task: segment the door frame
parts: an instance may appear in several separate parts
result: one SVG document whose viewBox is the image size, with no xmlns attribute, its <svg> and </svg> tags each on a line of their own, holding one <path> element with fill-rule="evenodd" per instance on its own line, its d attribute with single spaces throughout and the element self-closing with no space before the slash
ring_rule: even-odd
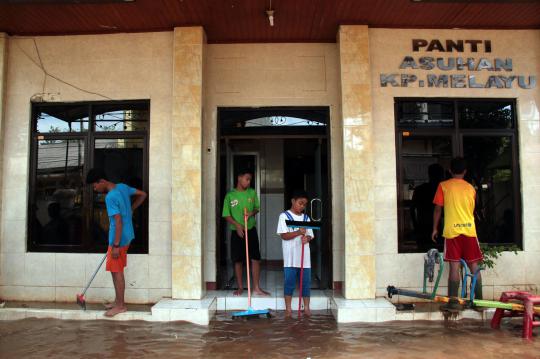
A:
<svg viewBox="0 0 540 359">
<path fill-rule="evenodd" d="M 290 106 L 286 107 L 280 106 L 261 107 L 256 109 L 252 107 L 235 107 L 217 106 L 217 122 L 216 141 L 217 145 L 216 156 L 215 207 L 216 218 L 215 219 L 216 236 L 215 245 L 215 251 L 216 289 L 223 280 L 221 276 L 220 259 L 220 238 L 224 235 L 222 232 L 221 204 L 226 193 L 222 193 L 220 184 L 221 176 L 221 140 L 249 139 L 254 140 L 261 139 L 326 139 L 327 180 L 328 206 L 327 216 L 329 225 L 328 225 L 326 245 L 324 249 L 328 255 L 328 283 L 321 283 L 322 286 L 330 289 L 333 288 L 333 245 L 332 216 L 333 201 L 332 182 L 331 147 L 330 124 L 330 106 Z M 221 127 L 222 115 L 224 111 L 248 111 L 252 112 L 260 109 L 261 113 L 275 112 L 277 117 L 279 112 L 297 110 L 309 112 L 310 111 L 326 111 L 326 119 L 325 134 L 246 134 L 222 135 Z M 258 167 L 260 162 L 260 157 L 257 157 Z M 228 158 L 226 166 L 231 166 Z M 260 177 L 257 182 L 259 187 L 260 185 Z M 260 187 L 257 194 L 260 196 Z M 256 169 L 259 173 L 260 168 Z"/>
</svg>

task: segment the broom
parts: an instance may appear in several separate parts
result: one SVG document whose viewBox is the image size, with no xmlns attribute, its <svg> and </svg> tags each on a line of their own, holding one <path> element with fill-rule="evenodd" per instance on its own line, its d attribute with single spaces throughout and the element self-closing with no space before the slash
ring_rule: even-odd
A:
<svg viewBox="0 0 540 359">
<path fill-rule="evenodd" d="M 105 254 L 105 255 L 100 262 L 98 267 L 96 269 L 85 288 L 82 294 L 77 294 L 76 297 L 77 304 L 84 310 L 86 310 L 86 305 L 85 294 L 102 265 L 106 258 L 107 258 L 107 254 Z"/>
</svg>

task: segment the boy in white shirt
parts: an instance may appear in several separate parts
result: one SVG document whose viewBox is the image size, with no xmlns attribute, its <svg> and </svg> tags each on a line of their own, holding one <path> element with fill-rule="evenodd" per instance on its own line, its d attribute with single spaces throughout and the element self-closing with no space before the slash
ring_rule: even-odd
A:
<svg viewBox="0 0 540 359">
<path fill-rule="evenodd" d="M 292 316 L 292 310 L 291 306 L 292 296 L 297 282 L 300 278 L 300 274 L 302 247 L 304 252 L 302 287 L 302 294 L 304 306 L 304 314 L 307 316 L 311 315 L 309 306 L 310 300 L 311 271 L 309 242 L 314 238 L 312 229 L 300 228 L 293 228 L 287 227 L 286 220 L 299 221 L 309 221 L 309 217 L 303 213 L 308 202 L 307 192 L 303 191 L 294 191 L 291 201 L 291 208 L 285 212 L 281 213 L 278 221 L 277 234 L 282 238 L 282 244 L 284 267 L 284 294 L 286 310 L 286 316 Z"/>
</svg>

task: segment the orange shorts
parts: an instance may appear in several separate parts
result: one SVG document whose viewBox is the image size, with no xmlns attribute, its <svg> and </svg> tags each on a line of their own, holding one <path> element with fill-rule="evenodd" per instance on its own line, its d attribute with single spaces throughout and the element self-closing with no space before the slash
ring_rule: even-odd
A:
<svg viewBox="0 0 540 359">
<path fill-rule="evenodd" d="M 122 272 L 127 265 L 127 252 L 130 245 L 119 247 L 120 254 L 118 258 L 114 259 L 112 256 L 112 251 L 113 247 L 111 246 L 108 247 L 106 265 L 106 271 L 113 272 Z"/>
</svg>

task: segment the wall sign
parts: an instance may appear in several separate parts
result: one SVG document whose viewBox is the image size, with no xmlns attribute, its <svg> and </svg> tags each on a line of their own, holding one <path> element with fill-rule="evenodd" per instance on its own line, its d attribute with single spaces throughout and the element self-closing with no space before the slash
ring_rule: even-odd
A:
<svg viewBox="0 0 540 359">
<path fill-rule="evenodd" d="M 424 56 L 417 57 L 410 55 L 404 57 L 399 66 L 399 70 L 418 70 L 418 73 L 380 73 L 380 83 L 382 87 L 411 87 L 415 83 L 418 87 L 439 88 L 497 88 L 506 89 L 516 87 L 524 89 L 532 89 L 536 87 L 536 76 L 526 75 L 512 75 L 513 63 L 511 58 L 473 57 L 454 56 L 448 57 Z M 466 51 L 474 53 L 491 53 L 492 49 L 491 40 L 438 40 L 412 39 L 412 51 L 417 52 L 460 53 Z M 466 73 L 439 74 L 428 72 L 433 70 L 450 71 L 463 71 Z M 476 76 L 480 74 L 486 73 L 490 76 Z"/>
</svg>

